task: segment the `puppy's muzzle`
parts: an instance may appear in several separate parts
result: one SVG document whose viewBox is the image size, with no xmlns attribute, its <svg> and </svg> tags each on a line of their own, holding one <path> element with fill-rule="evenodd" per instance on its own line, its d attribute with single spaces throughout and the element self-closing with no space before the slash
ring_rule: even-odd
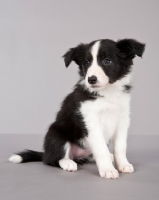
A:
<svg viewBox="0 0 159 200">
<path fill-rule="evenodd" d="M 97 81 L 97 77 L 93 75 L 94 76 L 88 77 L 88 83 L 91 84 L 95 84 Z"/>
</svg>

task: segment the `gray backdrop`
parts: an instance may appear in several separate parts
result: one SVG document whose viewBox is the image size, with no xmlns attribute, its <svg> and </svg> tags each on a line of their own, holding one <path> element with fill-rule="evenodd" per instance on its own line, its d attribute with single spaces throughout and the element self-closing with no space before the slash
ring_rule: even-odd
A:
<svg viewBox="0 0 159 200">
<path fill-rule="evenodd" d="M 117 40 L 120 38 L 134 38 L 147 44 L 145 53 L 143 59 L 135 58 L 134 63 L 134 67 L 132 100 L 131 107 L 132 112 L 131 121 L 130 134 L 158 134 L 159 122 L 158 124 L 159 112 L 159 93 L 158 89 L 159 83 L 158 75 L 159 71 L 159 11 L 159 0 L 118 0 L 92 0 L 88 1 L 62 0 L 29 0 L 0 0 L 0 133 L 45 133 L 49 125 L 53 120 L 60 106 L 62 99 L 71 91 L 73 86 L 78 79 L 77 68 L 74 63 L 66 70 L 61 56 L 70 48 L 81 42 L 89 42 L 96 39 L 107 38 Z"/>
</svg>

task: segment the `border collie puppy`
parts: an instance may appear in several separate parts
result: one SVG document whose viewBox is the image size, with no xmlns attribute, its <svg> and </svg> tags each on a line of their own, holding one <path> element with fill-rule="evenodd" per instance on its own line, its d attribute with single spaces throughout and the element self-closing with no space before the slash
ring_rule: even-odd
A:
<svg viewBox="0 0 159 200">
<path fill-rule="evenodd" d="M 77 163 L 83 163 L 89 161 L 95 160 L 101 177 L 115 179 L 119 176 L 118 172 L 130 173 L 134 172 L 133 165 L 128 162 L 126 155 L 126 147 L 127 133 L 130 122 L 129 115 L 130 105 L 131 73 L 133 60 L 136 55 L 142 57 L 145 47 L 145 45 L 133 39 L 124 39 L 116 42 L 108 39 L 94 41 L 88 44 L 81 44 L 74 48 L 71 48 L 63 57 L 67 68 L 73 60 L 79 67 L 79 71 L 80 79 L 74 88 L 73 92 L 66 97 L 63 102 L 60 110 L 57 115 L 55 122 L 50 126 L 44 140 L 44 152 L 37 152 L 28 150 L 12 155 L 9 160 L 15 163 L 21 163 L 33 161 L 43 161 L 45 164 L 53 166 L 58 166 L 67 171 L 77 171 Z M 112 157 L 107 146 L 110 140 L 112 140 L 114 148 L 114 159 L 115 167 L 114 167 Z"/>
</svg>

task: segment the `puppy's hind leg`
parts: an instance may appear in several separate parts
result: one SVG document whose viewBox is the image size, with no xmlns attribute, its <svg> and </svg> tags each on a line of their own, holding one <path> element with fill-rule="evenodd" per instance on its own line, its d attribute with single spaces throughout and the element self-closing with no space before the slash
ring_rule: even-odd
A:
<svg viewBox="0 0 159 200">
<path fill-rule="evenodd" d="M 44 152 L 43 159 L 44 163 L 48 165 L 61 167 L 63 169 L 69 171 L 77 171 L 77 165 L 74 161 L 70 159 L 70 144 L 67 140 L 65 136 L 65 135 L 61 129 L 53 124 L 52 124 L 49 129 L 45 137 L 44 146 Z"/>
<path fill-rule="evenodd" d="M 72 172 L 77 171 L 77 163 L 70 159 L 70 155 L 69 157 L 70 151 L 70 144 L 68 141 L 65 145 L 64 150 L 65 148 L 65 154 L 64 159 L 63 157 L 60 161 L 59 159 L 59 166 L 63 169 L 67 171 L 68 171 Z"/>
</svg>

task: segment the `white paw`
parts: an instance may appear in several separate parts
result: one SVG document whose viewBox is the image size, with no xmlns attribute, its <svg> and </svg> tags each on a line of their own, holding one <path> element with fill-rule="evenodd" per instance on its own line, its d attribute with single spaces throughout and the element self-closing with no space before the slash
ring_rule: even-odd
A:
<svg viewBox="0 0 159 200">
<path fill-rule="evenodd" d="M 61 159 L 59 162 L 60 167 L 65 170 L 70 172 L 74 172 L 77 171 L 77 165 L 73 160 L 67 159 Z"/>
<path fill-rule="evenodd" d="M 119 172 L 126 173 L 133 173 L 134 172 L 134 168 L 133 165 L 128 163 L 128 164 L 119 165 L 118 170 Z"/>
<path fill-rule="evenodd" d="M 10 163 L 11 162 L 16 163 L 21 163 L 22 161 L 22 157 L 18 155 L 14 154 L 9 158 Z"/>
<path fill-rule="evenodd" d="M 99 170 L 99 173 L 101 177 L 111 179 L 117 179 L 119 177 L 119 173 L 118 172 L 114 167 L 109 167 L 111 168 L 107 168 L 104 170 Z"/>
</svg>

